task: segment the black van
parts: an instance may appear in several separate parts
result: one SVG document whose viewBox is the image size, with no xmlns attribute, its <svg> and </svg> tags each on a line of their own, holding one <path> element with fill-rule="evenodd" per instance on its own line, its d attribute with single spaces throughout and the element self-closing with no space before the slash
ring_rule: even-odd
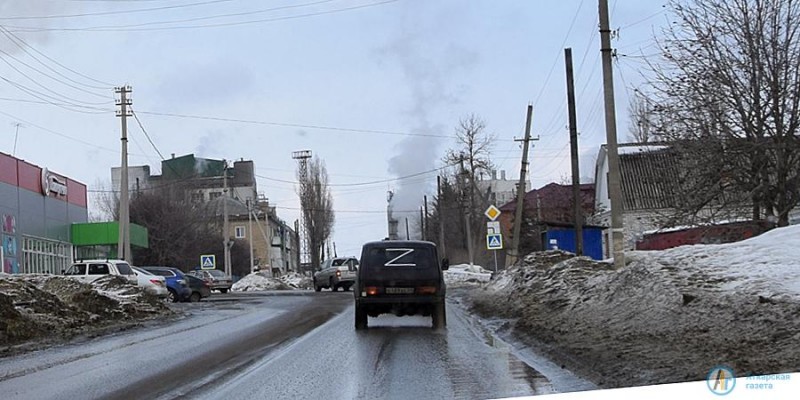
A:
<svg viewBox="0 0 800 400">
<path fill-rule="evenodd" d="M 443 270 L 447 270 L 449 266 L 448 259 L 443 259 L 440 265 L 436 244 L 425 241 L 396 241 L 386 240 L 367 243 L 363 247 L 354 289 L 355 303 L 355 329 L 367 329 L 368 316 L 375 317 L 381 314 L 391 313 L 398 316 L 411 315 L 431 316 L 433 328 L 446 328 L 445 294 L 446 288 L 443 278 Z"/>
</svg>

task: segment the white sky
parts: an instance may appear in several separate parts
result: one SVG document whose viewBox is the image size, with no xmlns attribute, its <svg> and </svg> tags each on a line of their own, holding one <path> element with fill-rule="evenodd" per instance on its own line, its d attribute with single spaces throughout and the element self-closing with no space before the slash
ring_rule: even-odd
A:
<svg viewBox="0 0 800 400">
<path fill-rule="evenodd" d="M 386 190 L 402 189 L 408 209 L 419 209 L 423 194 L 435 194 L 435 172 L 400 181 L 355 185 L 410 175 L 440 167 L 445 150 L 453 145 L 452 134 L 459 119 L 473 112 L 485 121 L 489 132 L 495 134 L 494 160 L 510 179 L 518 176 L 521 149 L 512 139 L 523 136 L 527 103 L 534 103 L 533 135 L 541 137 L 531 152 L 531 179 L 535 188 L 570 175 L 563 47 L 573 47 L 583 176 L 591 176 L 598 146 L 605 141 L 596 0 L 539 1 L 527 0 L 395 0 L 262 1 L 241 0 L 1 0 L 0 11 L 0 60 L 0 150 L 83 182 L 92 190 L 110 187 L 110 168 L 119 165 L 119 119 L 114 117 L 113 85 L 130 84 L 133 88 L 133 107 L 162 156 L 190 154 L 213 159 L 252 159 L 257 167 L 258 187 L 278 208 L 279 216 L 290 223 L 299 217 L 299 205 L 293 184 L 295 165 L 290 152 L 307 148 L 326 162 L 333 189 L 337 221 L 334 236 L 339 255 L 359 255 L 361 243 L 386 236 Z M 627 90 L 640 83 L 644 57 L 656 54 L 651 37 L 668 18 L 660 1 L 612 0 L 611 29 L 621 28 L 613 44 L 620 55 L 615 68 L 619 139 L 627 140 Z M 158 173 L 161 159 L 133 120 L 129 121 L 130 165 L 148 164 Z M 190 115 L 261 122 L 249 123 L 155 115 L 148 112 Z M 14 35 L 31 45 L 14 45 Z M 15 124 L 22 124 L 15 142 Z"/>
</svg>

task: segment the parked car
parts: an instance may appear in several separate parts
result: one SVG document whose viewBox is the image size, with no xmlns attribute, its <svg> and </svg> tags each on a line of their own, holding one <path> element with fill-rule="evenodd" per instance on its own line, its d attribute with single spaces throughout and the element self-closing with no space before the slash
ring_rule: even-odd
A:
<svg viewBox="0 0 800 400">
<path fill-rule="evenodd" d="M 148 293 L 160 297 L 167 297 L 170 295 L 166 285 L 165 277 L 157 275 L 135 266 L 131 266 L 137 277 L 137 285 Z"/>
<path fill-rule="evenodd" d="M 88 283 L 107 275 L 118 275 L 127 278 L 132 284 L 137 284 L 137 277 L 129 264 L 123 260 L 83 260 L 75 262 L 67 269 L 62 274 L 79 280 Z"/>
<path fill-rule="evenodd" d="M 361 262 L 354 292 L 355 300 L 355 329 L 366 329 L 368 325 L 368 317 L 375 317 L 381 314 L 390 313 L 400 316 L 415 315 L 431 316 L 433 328 L 446 328 L 446 315 L 445 300 L 446 288 L 442 272 L 450 267 L 446 258 L 439 261 L 436 244 L 424 241 L 384 241 L 366 243 L 362 249 Z"/>
<path fill-rule="evenodd" d="M 355 283 L 356 275 L 356 271 L 358 270 L 359 262 L 355 257 L 336 257 L 324 261 L 321 266 L 321 269 L 314 274 L 313 279 L 314 288 L 318 293 L 323 288 L 328 288 L 335 292 L 340 288 L 346 291 Z"/>
<path fill-rule="evenodd" d="M 162 266 L 142 266 L 141 268 L 156 275 L 162 276 L 165 278 L 170 300 L 173 302 L 183 301 L 189 298 L 192 292 L 187 283 L 184 273 L 177 268 Z"/>
<path fill-rule="evenodd" d="M 189 286 L 192 291 L 188 301 L 193 302 L 199 302 L 202 298 L 209 297 L 211 293 L 210 283 L 191 274 L 186 273 L 185 277 Z"/>
<path fill-rule="evenodd" d="M 222 293 L 226 293 L 232 287 L 232 280 L 230 276 L 228 276 L 222 271 L 215 269 L 207 270 L 197 269 L 187 273 L 204 280 L 207 281 L 210 285 L 211 290 L 218 290 Z"/>
</svg>

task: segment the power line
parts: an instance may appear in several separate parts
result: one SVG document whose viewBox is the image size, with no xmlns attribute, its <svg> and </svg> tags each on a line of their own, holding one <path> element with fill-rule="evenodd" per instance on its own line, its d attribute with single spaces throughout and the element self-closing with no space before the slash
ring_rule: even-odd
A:
<svg viewBox="0 0 800 400">
<path fill-rule="evenodd" d="M 560 58 L 561 50 L 560 48 L 556 56 L 547 75 L 545 80 L 539 93 L 534 102 L 534 105 L 537 105 L 539 100 L 543 94 L 548 83 L 557 64 Z M 578 7 L 575 12 L 570 25 L 562 43 L 561 48 L 565 47 L 567 41 L 576 21 L 585 0 L 581 0 Z"/>
<path fill-rule="evenodd" d="M 317 12 L 287 16 L 241 21 L 222 23 L 180 26 L 153 28 L 121 28 L 113 26 L 101 26 L 91 27 L 69 28 L 65 27 L 59 28 L 39 28 L 27 26 L 17 26 L 7 25 L 8 28 L 12 28 L 16 31 L 32 32 L 47 31 L 77 31 L 100 32 L 121 32 L 144 31 L 191 29 L 212 28 L 264 23 L 303 18 L 330 14 L 339 13 L 388 4 L 400 1 L 401 0 L 386 0 L 377 2 L 348 7 Z"/>
<path fill-rule="evenodd" d="M 75 14 L 54 15 L 32 16 L 20 16 L 0 17 L 0 20 L 29 20 L 52 19 L 77 18 L 83 17 L 109 15 L 130 14 L 175 9 L 201 6 L 232 1 L 233 0 L 208 0 L 206 1 L 193 3 L 165 6 L 137 9 L 122 10 Z"/>
<path fill-rule="evenodd" d="M 165 160 L 165 158 L 153 141 L 145 128 L 138 117 L 137 113 L 134 111 L 132 106 L 128 106 L 137 123 L 139 127 L 153 148 L 162 160 Z"/>
</svg>

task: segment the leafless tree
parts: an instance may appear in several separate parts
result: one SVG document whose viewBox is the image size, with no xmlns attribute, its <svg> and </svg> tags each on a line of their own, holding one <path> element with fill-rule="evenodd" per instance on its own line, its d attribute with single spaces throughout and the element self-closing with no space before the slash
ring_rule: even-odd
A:
<svg viewBox="0 0 800 400">
<path fill-rule="evenodd" d="M 299 183 L 297 191 L 300 198 L 303 220 L 308 237 L 311 265 L 314 271 L 319 268 L 324 245 L 332 233 L 333 226 L 335 219 L 332 196 L 329 186 L 327 171 L 323 162 L 316 155 L 308 164 L 307 176 L 303 177 L 298 169 L 297 175 Z"/>
<path fill-rule="evenodd" d="M 629 134 L 632 140 L 637 143 L 648 143 L 651 138 L 651 133 L 653 125 L 652 118 L 653 118 L 648 99 L 640 91 L 634 91 L 634 94 L 630 97 L 628 106 L 629 122 Z"/>
<path fill-rule="evenodd" d="M 653 134 L 672 142 L 682 160 L 684 188 L 685 209 L 706 210 L 710 206 L 729 207 L 745 196 L 753 219 L 772 218 L 781 226 L 788 225 L 788 213 L 800 201 L 800 143 L 798 136 L 800 119 L 800 2 L 792 0 L 673 0 L 668 4 L 676 20 L 665 32 L 661 42 L 663 61 L 651 65 L 653 74 L 652 93 L 653 111 L 659 115 Z"/>
</svg>

